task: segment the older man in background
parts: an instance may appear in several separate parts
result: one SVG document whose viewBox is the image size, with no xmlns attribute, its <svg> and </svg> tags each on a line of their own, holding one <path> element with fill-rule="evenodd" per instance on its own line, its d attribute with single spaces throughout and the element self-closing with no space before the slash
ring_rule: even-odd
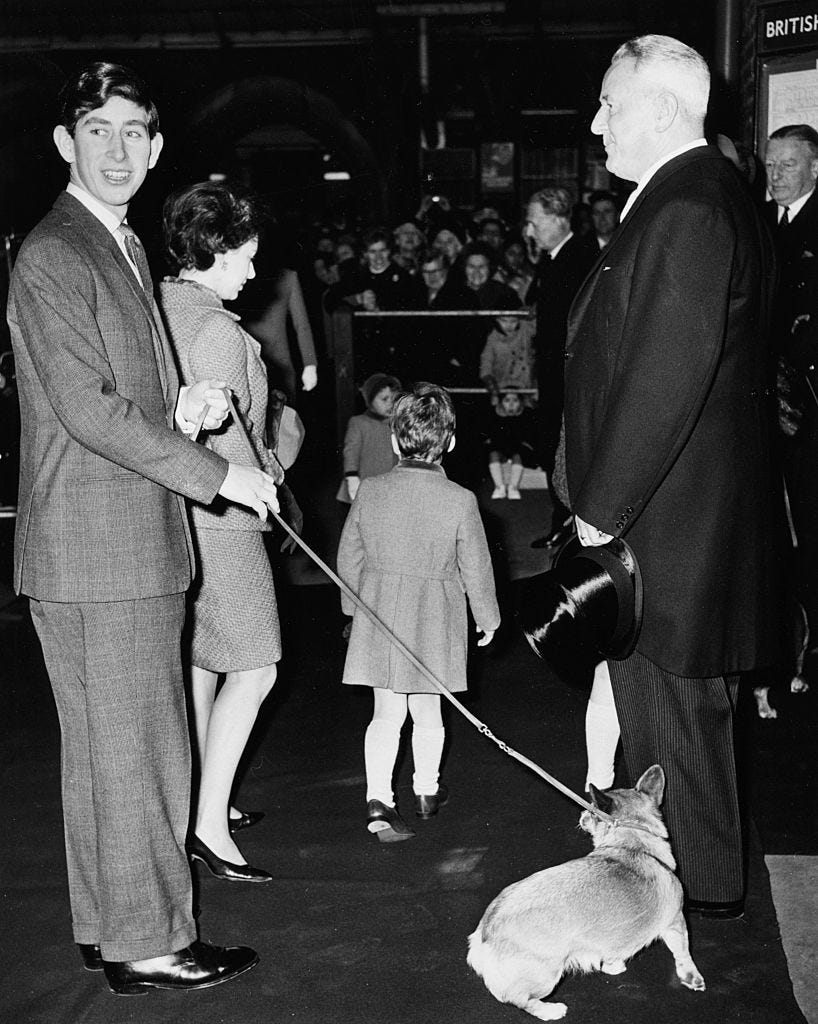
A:
<svg viewBox="0 0 818 1024">
<path fill-rule="evenodd" d="M 775 660 L 773 512 L 769 457 L 768 326 L 774 276 L 772 248 L 745 184 L 734 167 L 702 137 L 710 87 L 707 64 L 696 51 L 671 37 L 650 35 L 631 40 L 616 51 L 604 79 L 592 131 L 603 137 L 609 171 L 638 185 L 623 210 L 622 224 L 581 289 L 569 314 L 565 410 L 567 480 L 581 544 L 600 545 L 623 536 L 637 556 L 644 586 L 644 614 L 635 652 L 608 665 L 630 781 L 651 764 L 661 763 L 667 778 L 664 812 L 690 911 L 718 917 L 738 917 L 744 910 L 743 855 L 732 724 L 740 673 Z"/>
<path fill-rule="evenodd" d="M 559 498 L 553 486 L 553 474 L 563 412 L 563 370 L 568 311 L 581 284 L 598 256 L 598 249 L 592 238 L 576 235 L 570 230 L 574 203 L 571 195 L 565 188 L 545 188 L 534 194 L 528 202 L 523 233 L 537 262 L 535 276 L 526 295 L 526 303 L 536 307 L 536 362 L 540 434 L 538 450 L 541 464 L 547 475 L 552 509 L 551 525 L 547 533 L 531 542 L 534 548 L 550 547 L 556 549 L 573 531 L 571 514 Z"/>
<path fill-rule="evenodd" d="M 818 637 L 818 398 L 818 376 L 814 370 L 818 359 L 818 195 L 815 188 L 818 177 L 818 131 L 805 123 L 779 127 L 768 139 L 765 155 L 767 186 L 771 197 L 763 213 L 773 233 L 779 264 L 779 278 L 774 307 L 773 338 L 779 360 L 779 387 L 788 408 L 795 410 L 795 416 L 781 417 L 788 434 L 780 437 L 781 458 L 798 550 L 795 571 L 796 594 L 805 609 L 812 638 Z"/>
</svg>

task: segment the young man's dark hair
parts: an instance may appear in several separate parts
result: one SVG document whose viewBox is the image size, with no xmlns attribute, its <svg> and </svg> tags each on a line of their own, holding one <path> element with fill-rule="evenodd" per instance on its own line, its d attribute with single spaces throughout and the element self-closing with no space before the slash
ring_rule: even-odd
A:
<svg viewBox="0 0 818 1024">
<path fill-rule="evenodd" d="M 119 96 L 132 102 L 144 109 L 148 116 L 148 131 L 151 139 L 159 131 L 159 116 L 146 84 L 136 72 L 123 65 L 103 61 L 90 64 L 65 83 L 58 96 L 59 123 L 73 136 L 78 123 L 83 116 L 103 106 L 113 96 Z"/>
</svg>

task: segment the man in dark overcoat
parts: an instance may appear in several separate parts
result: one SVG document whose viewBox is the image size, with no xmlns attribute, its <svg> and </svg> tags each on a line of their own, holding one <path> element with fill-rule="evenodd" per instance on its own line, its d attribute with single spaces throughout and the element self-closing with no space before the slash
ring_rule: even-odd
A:
<svg viewBox="0 0 818 1024">
<path fill-rule="evenodd" d="M 546 534 L 534 540 L 532 547 L 559 547 L 572 533 L 571 515 L 557 494 L 553 482 L 555 459 L 561 428 L 563 408 L 563 372 L 568 312 L 578 289 L 599 255 L 599 250 L 593 239 L 572 233 L 571 225 L 574 204 L 570 193 L 562 187 L 550 187 L 535 193 L 528 201 L 523 234 L 539 257 L 535 275 L 526 295 L 526 303 L 536 308 L 536 332 L 535 336 L 539 426 L 538 451 L 541 465 L 547 474 L 549 494 L 552 506 L 551 525 Z"/>
<path fill-rule="evenodd" d="M 732 723 L 740 672 L 773 661 L 773 507 L 770 466 L 767 329 L 774 261 L 767 233 L 735 168 L 702 138 L 709 92 L 709 72 L 698 52 L 666 36 L 646 36 L 629 41 L 616 52 L 602 84 L 599 109 L 591 128 L 604 139 L 609 171 L 638 184 L 623 212 L 622 224 L 578 294 L 569 317 L 566 372 L 566 459 L 569 494 L 581 543 L 597 545 L 621 535 L 634 550 L 644 581 L 644 616 L 635 652 L 609 666 L 630 781 L 656 761 L 668 776 L 664 812 L 690 910 L 717 917 L 743 914 L 744 877 Z"/>
<path fill-rule="evenodd" d="M 764 205 L 764 216 L 773 233 L 779 269 L 773 316 L 773 340 L 776 354 L 781 360 L 779 379 L 785 386 L 787 403 L 799 412 L 796 432 L 778 438 L 793 527 L 799 548 L 795 566 L 796 591 L 807 615 L 813 646 L 818 635 L 818 401 L 818 375 L 813 368 L 818 360 L 818 195 L 815 188 L 818 177 L 818 131 L 806 124 L 782 126 L 771 134 L 765 150 L 765 167 L 771 200 Z"/>
</svg>

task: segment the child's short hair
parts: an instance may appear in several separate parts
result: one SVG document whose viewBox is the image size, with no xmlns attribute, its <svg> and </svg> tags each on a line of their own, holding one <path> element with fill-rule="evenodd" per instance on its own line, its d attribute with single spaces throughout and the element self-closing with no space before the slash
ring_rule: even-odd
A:
<svg viewBox="0 0 818 1024">
<path fill-rule="evenodd" d="M 427 461 L 437 461 L 447 452 L 455 431 L 456 419 L 453 402 L 448 392 L 442 387 L 426 382 L 417 382 L 410 392 L 400 395 L 394 405 L 390 420 L 390 425 L 402 457 L 415 458 Z"/>
</svg>

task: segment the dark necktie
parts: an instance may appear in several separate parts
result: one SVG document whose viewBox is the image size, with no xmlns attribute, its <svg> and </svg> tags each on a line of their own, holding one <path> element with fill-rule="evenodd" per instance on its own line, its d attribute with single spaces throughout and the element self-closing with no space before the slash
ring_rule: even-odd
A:
<svg viewBox="0 0 818 1024">
<path fill-rule="evenodd" d="M 132 263 L 137 267 L 141 281 L 148 303 L 152 308 L 154 303 L 152 279 L 148 262 L 144 249 L 138 237 L 130 226 L 123 222 L 119 226 L 117 230 L 123 237 L 125 248 Z M 166 386 L 167 376 L 167 370 L 164 351 L 161 340 L 154 326 L 152 334 L 155 355 L 163 388 Z"/>
<path fill-rule="evenodd" d="M 137 269 L 141 280 L 142 286 L 146 293 L 152 294 L 152 280 L 149 267 L 144 249 L 138 237 L 130 226 L 124 222 L 119 225 L 117 230 L 123 237 L 126 251 L 131 261 Z"/>
<path fill-rule="evenodd" d="M 788 227 L 790 222 L 789 215 L 789 207 L 784 207 L 782 215 L 778 223 L 778 229 L 783 232 Z"/>
</svg>

